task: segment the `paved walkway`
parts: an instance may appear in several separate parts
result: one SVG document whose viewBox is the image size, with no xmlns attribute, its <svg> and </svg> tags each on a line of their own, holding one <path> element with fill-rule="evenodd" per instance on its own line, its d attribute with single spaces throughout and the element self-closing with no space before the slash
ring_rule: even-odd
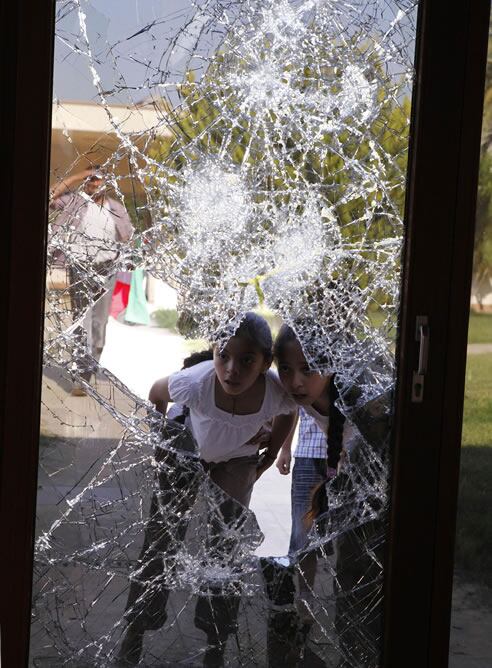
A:
<svg viewBox="0 0 492 668">
<path fill-rule="evenodd" d="M 184 358 L 189 354 L 190 346 L 181 336 L 173 334 L 164 329 L 156 327 L 123 324 L 113 318 L 109 318 L 106 337 L 106 344 L 101 357 L 100 363 L 122 381 L 133 392 L 143 398 L 147 398 L 150 389 L 154 381 L 160 378 L 180 369 Z"/>
<path fill-rule="evenodd" d="M 485 588 L 465 581 L 459 577 L 455 577 L 453 585 L 453 596 L 450 638 L 449 668 L 490 668 L 492 664 L 492 610 L 489 601 L 484 600 Z"/>
<path fill-rule="evenodd" d="M 473 344 L 468 344 L 467 349 L 468 354 L 476 355 L 477 354 L 483 354 L 492 353 L 492 343 L 475 343 Z"/>
</svg>

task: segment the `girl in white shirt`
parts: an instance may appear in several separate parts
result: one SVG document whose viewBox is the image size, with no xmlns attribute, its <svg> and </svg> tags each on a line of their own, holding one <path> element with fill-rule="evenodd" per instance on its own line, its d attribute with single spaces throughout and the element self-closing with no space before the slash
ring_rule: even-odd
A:
<svg viewBox="0 0 492 668">
<path fill-rule="evenodd" d="M 173 401 L 188 407 L 192 433 L 199 447 L 202 463 L 214 482 L 243 505 L 248 507 L 254 482 L 275 460 L 279 450 L 295 424 L 296 406 L 270 368 L 272 360 L 272 339 L 270 329 L 263 317 L 253 313 L 247 313 L 236 331 L 223 347 L 214 346 L 213 359 L 183 370 L 155 382 L 150 391 L 149 400 L 165 415 L 168 402 Z M 259 448 L 266 440 L 268 444 L 262 456 L 258 456 Z M 273 419 L 270 436 L 267 427 Z"/>
</svg>

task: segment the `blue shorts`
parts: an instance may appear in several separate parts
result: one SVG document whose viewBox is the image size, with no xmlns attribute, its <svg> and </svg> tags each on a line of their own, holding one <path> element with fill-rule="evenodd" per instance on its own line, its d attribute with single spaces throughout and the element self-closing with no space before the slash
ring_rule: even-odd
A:
<svg viewBox="0 0 492 668">
<path fill-rule="evenodd" d="M 327 462 L 326 458 L 317 458 L 295 457 L 295 461 L 292 474 L 291 501 L 292 525 L 289 549 L 289 556 L 304 548 L 308 541 L 308 533 L 311 527 L 306 524 L 305 516 L 311 508 L 313 490 L 326 479 L 327 473 Z"/>
</svg>

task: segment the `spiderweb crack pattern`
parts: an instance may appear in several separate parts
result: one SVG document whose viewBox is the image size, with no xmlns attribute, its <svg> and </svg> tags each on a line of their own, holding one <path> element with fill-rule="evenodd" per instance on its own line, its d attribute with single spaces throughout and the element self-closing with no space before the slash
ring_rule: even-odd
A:
<svg viewBox="0 0 492 668">
<path fill-rule="evenodd" d="M 105 666 L 114 663 L 128 623 L 150 630 L 134 664 L 149 666 L 201 665 L 223 649 L 225 666 L 377 666 L 380 648 L 382 582 L 395 346 L 398 307 L 416 3 L 409 0 L 350 2 L 346 0 L 206 0 L 192 3 L 177 16 L 158 15 L 103 48 L 90 31 L 90 5 L 83 0 L 58 1 L 57 36 L 67 53 L 84 61 L 117 145 L 101 166 L 116 197 L 122 202 L 126 177 L 117 169 L 123 159 L 146 196 L 135 207 L 139 227 L 131 240 L 108 247 L 102 239 L 77 231 L 77 208 L 61 226 L 56 209 L 51 215 L 47 270 L 65 270 L 69 287 L 49 287 L 46 298 L 44 409 L 59 423 L 61 434 L 42 441 L 34 581 L 31 653 L 33 665 Z M 245 313 L 259 306 L 269 308 L 294 329 L 313 370 L 336 374 L 340 409 L 352 426 L 341 472 L 327 485 L 328 507 L 311 531 L 309 546 L 291 559 L 254 557 L 263 537 L 253 514 L 225 494 L 202 469 L 194 441 L 182 425 L 164 419 L 91 356 L 83 326 L 91 306 L 108 290 L 111 276 L 136 265 L 177 289 L 181 331 L 187 336 L 216 341 L 233 334 Z M 123 96 L 137 112 L 142 98 L 156 111 L 154 126 L 127 131 L 125 111 L 115 112 L 113 103 Z M 75 379 L 87 390 L 91 420 L 70 407 L 62 388 Z M 305 575 L 314 561 L 315 584 Z M 96 385 L 87 382 L 88 371 L 98 374 Z M 73 18 L 76 30 L 64 29 L 66 19 Z M 68 129 L 64 131 L 67 142 L 75 143 Z M 110 62 L 112 78 L 102 73 Z"/>
</svg>

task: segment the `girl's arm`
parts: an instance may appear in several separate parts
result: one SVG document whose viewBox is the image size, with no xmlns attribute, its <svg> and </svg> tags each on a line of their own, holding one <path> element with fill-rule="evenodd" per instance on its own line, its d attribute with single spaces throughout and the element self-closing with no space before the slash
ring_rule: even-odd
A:
<svg viewBox="0 0 492 668">
<path fill-rule="evenodd" d="M 297 411 L 287 415 L 279 415 L 274 418 L 270 441 L 268 447 L 264 452 L 257 470 L 257 478 L 275 462 L 278 452 L 287 440 L 290 447 L 297 420 Z"/>
<path fill-rule="evenodd" d="M 298 420 L 298 415 L 297 415 L 291 432 L 281 447 L 280 454 L 276 462 L 276 466 L 279 471 L 282 475 L 288 475 L 290 472 L 291 459 L 292 459 L 291 449 L 293 438 L 297 424 Z"/>
<path fill-rule="evenodd" d="M 285 442 L 280 451 L 280 453 L 276 462 L 276 466 L 279 471 L 282 475 L 288 475 L 290 472 L 291 459 L 292 459 L 291 449 L 292 437 L 289 437 L 288 441 Z"/>
<path fill-rule="evenodd" d="M 150 390 L 149 395 L 149 401 L 153 403 L 158 411 L 164 415 L 166 415 L 168 402 L 171 401 L 169 393 L 168 382 L 168 376 L 155 381 Z"/>
</svg>

